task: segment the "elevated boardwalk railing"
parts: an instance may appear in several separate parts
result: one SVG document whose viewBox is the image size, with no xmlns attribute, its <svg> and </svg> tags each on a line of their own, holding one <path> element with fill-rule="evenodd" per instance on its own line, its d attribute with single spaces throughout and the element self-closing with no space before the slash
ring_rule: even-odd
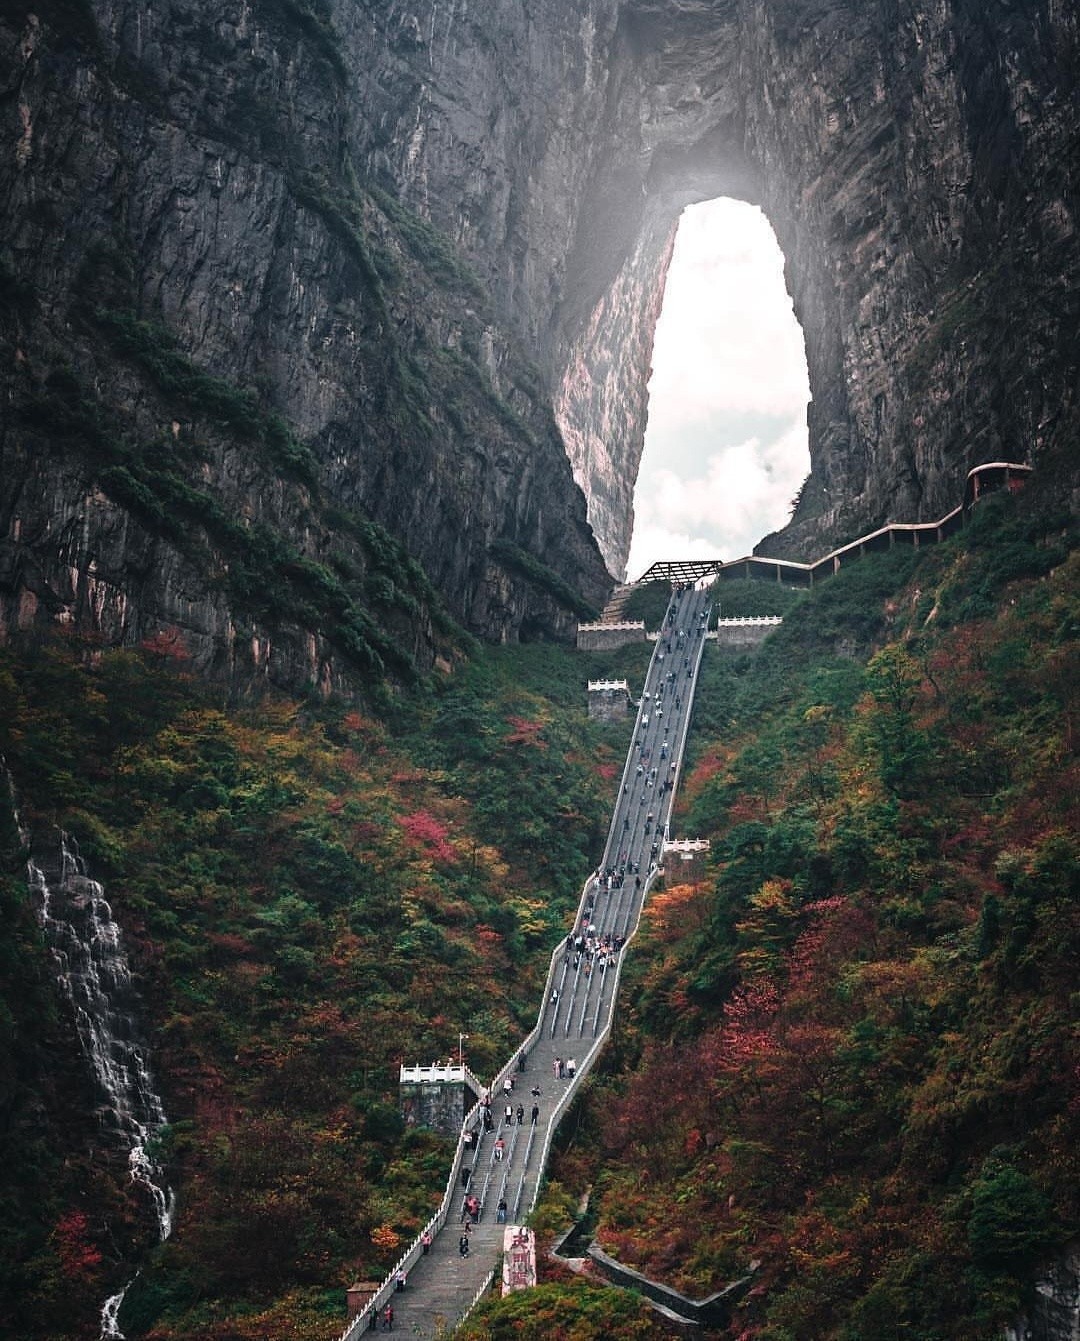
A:
<svg viewBox="0 0 1080 1341">
<path fill-rule="evenodd" d="M 678 580 L 690 567 L 702 576 L 712 572 L 720 581 L 744 578 L 763 578 L 794 586 L 810 586 L 835 574 L 846 563 L 870 553 L 883 551 L 902 543 L 918 548 L 922 544 L 939 543 L 962 530 L 969 509 L 989 493 L 1021 484 L 1032 472 L 1032 466 L 1020 462 L 995 461 L 976 466 L 966 476 L 963 502 L 937 521 L 909 523 L 891 522 L 835 549 L 808 563 L 753 554 L 729 561 L 696 561 L 693 565 L 669 561 L 653 564 L 637 581 L 636 585 L 658 580 Z"/>
<path fill-rule="evenodd" d="M 714 628 L 732 628 L 770 626 L 777 626 L 783 623 L 782 616 L 747 616 L 743 617 L 730 617 L 720 618 L 715 621 Z M 706 636 L 713 637 L 713 632 Z"/>
</svg>

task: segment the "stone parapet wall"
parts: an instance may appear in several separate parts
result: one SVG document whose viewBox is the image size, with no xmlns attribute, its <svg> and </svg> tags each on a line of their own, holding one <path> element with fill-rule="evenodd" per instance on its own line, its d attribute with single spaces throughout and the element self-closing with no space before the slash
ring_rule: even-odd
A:
<svg viewBox="0 0 1080 1341">
<path fill-rule="evenodd" d="M 407 1083 L 399 1083 L 399 1103 L 402 1119 L 410 1126 L 426 1127 L 450 1136 L 456 1136 L 460 1133 L 466 1110 L 466 1089 L 463 1081 L 457 1084 L 435 1082 Z"/>
<path fill-rule="evenodd" d="M 761 646 L 765 640 L 782 623 L 778 618 L 759 621 L 723 621 L 708 636 L 717 645 L 718 649 L 735 651 L 754 650 Z"/>
<path fill-rule="evenodd" d="M 576 645 L 578 650 L 587 651 L 607 651 L 631 644 L 647 641 L 644 622 L 621 622 L 584 624 L 578 626 Z"/>
<path fill-rule="evenodd" d="M 665 843 L 663 851 L 663 875 L 665 886 L 670 888 L 675 885 L 700 881 L 704 877 L 706 860 L 710 846 L 708 840 L 675 840 Z"/>
<path fill-rule="evenodd" d="M 695 1300 L 661 1283 L 654 1281 L 608 1256 L 594 1241 L 586 1250 L 586 1255 L 603 1274 L 614 1283 L 638 1291 L 654 1303 L 695 1324 L 722 1328 L 730 1323 L 732 1307 L 744 1297 L 755 1279 L 752 1273 L 730 1284 L 726 1288 L 700 1300 Z"/>
<path fill-rule="evenodd" d="M 591 681 L 588 685 L 588 715 L 590 719 L 606 721 L 624 721 L 628 714 L 630 701 L 628 682 L 624 681 Z"/>
</svg>

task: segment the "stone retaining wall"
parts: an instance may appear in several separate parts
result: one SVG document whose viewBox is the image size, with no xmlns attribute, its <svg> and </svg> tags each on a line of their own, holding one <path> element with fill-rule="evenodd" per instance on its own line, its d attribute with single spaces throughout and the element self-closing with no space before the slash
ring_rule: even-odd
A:
<svg viewBox="0 0 1080 1341">
<path fill-rule="evenodd" d="M 732 1307 L 745 1296 L 755 1277 L 755 1270 L 717 1292 L 700 1300 L 693 1299 L 672 1288 L 651 1280 L 640 1273 L 608 1256 L 593 1242 L 586 1250 L 586 1255 L 612 1283 L 637 1290 L 652 1302 L 686 1320 L 701 1326 L 724 1327 L 729 1326 Z"/>
<path fill-rule="evenodd" d="M 710 640 L 715 642 L 719 650 L 729 651 L 740 651 L 755 650 L 760 647 L 768 636 L 778 627 L 778 623 L 758 623 L 722 624 L 709 634 Z"/>
<path fill-rule="evenodd" d="M 576 644 L 577 650 L 592 651 L 603 651 L 615 649 L 626 645 L 647 641 L 644 622 L 621 622 L 608 624 L 597 623 L 578 626 Z"/>
</svg>

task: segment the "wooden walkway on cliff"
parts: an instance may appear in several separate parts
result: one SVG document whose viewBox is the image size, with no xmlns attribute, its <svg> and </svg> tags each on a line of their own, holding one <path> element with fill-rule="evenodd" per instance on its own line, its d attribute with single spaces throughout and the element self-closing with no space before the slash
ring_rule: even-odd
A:
<svg viewBox="0 0 1080 1341">
<path fill-rule="evenodd" d="M 508 1224 L 520 1224 L 531 1211 L 539 1194 L 554 1133 L 582 1081 L 591 1070 L 611 1030 L 624 949 L 592 959 L 574 950 L 573 937 L 591 927 L 597 940 L 630 942 L 636 930 L 645 898 L 658 873 L 678 782 L 708 621 L 710 593 L 691 589 L 674 592 L 650 665 L 601 863 L 584 885 L 574 927 L 552 956 L 536 1027 L 493 1080 L 489 1096 L 495 1129 L 484 1134 L 479 1105 L 466 1118 L 441 1206 L 426 1228 L 433 1241 L 424 1253 L 421 1234 L 387 1276 L 374 1297 L 344 1331 L 341 1341 L 355 1341 L 377 1326 L 387 1302 L 394 1306 L 394 1330 L 416 1338 L 444 1337 L 464 1317 L 500 1271 L 505 1225 L 497 1221 L 498 1202 L 506 1200 Z M 458 1247 L 464 1206 L 463 1165 L 472 1168 L 467 1190 L 480 1200 L 480 1214 L 470 1236 L 470 1254 L 462 1258 Z M 505 1123 L 503 1085 L 512 1076 L 514 1121 Z M 556 1058 L 577 1062 L 574 1079 L 556 1077 Z M 465 1147 L 464 1134 L 479 1128 L 480 1146 Z M 406 1272 L 407 1287 L 399 1292 L 394 1284 L 398 1271 Z M 496 1159 L 495 1142 L 500 1135 L 506 1144 L 503 1159 Z M 536 1123 L 530 1121 L 534 1102 L 540 1108 Z M 524 1107 L 524 1121 L 517 1122 L 517 1105 Z"/>
<path fill-rule="evenodd" d="M 1032 472 L 1032 467 L 1023 463 L 999 461 L 981 464 L 968 472 L 962 503 L 937 521 L 921 523 L 889 523 L 840 547 L 813 561 L 803 562 L 753 554 L 734 560 L 661 561 L 653 564 L 631 586 L 662 580 L 694 582 L 711 574 L 721 581 L 749 578 L 766 579 L 797 587 L 810 587 L 834 575 L 844 566 L 870 553 L 880 552 L 899 546 L 918 547 L 942 542 L 960 530 L 970 509 L 982 498 L 1001 489 L 1012 489 L 1022 484 Z M 619 589 L 624 602 L 626 588 Z"/>
</svg>

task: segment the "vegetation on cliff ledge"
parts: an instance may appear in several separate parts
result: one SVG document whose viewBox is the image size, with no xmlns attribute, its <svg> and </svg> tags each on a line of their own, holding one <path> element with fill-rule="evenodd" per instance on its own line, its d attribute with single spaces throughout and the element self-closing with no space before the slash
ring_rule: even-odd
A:
<svg viewBox="0 0 1080 1341">
<path fill-rule="evenodd" d="M 21 1087 L 5 1093 L 4 1116 L 16 1158 L 6 1164 L 1 1318 L 21 1336 L 96 1336 L 97 1309 L 141 1248 L 150 1255 L 120 1317 L 126 1335 L 164 1338 L 329 1335 L 340 1327 L 341 1289 L 353 1278 L 381 1274 L 441 1199 L 450 1148 L 443 1138 L 403 1127 L 396 1106 L 397 1063 L 449 1055 L 462 1027 L 470 1033 L 470 1064 L 489 1074 L 530 1026 L 541 965 L 576 900 L 580 877 L 600 842 L 609 787 L 625 742 L 586 720 L 578 666 L 549 649 L 531 671 L 521 650 L 482 654 L 442 689 L 403 704 L 391 723 L 344 706 L 318 713 L 283 699 L 231 711 L 186 673 L 183 646 L 167 639 L 137 650 L 102 652 L 68 640 L 2 658 L 2 751 L 16 784 L 23 822 L 33 830 L 55 821 L 74 834 L 117 911 L 145 998 L 153 1062 L 171 1123 L 161 1150 L 179 1199 L 175 1234 L 156 1249 L 121 1155 L 103 1146 L 73 1040 L 46 1051 L 65 1019 L 26 899 L 25 864 L 8 813 L 2 893 L 11 918 L 2 1013 Z M 519 787 L 533 799 L 528 816 L 517 809 Z"/>
</svg>

